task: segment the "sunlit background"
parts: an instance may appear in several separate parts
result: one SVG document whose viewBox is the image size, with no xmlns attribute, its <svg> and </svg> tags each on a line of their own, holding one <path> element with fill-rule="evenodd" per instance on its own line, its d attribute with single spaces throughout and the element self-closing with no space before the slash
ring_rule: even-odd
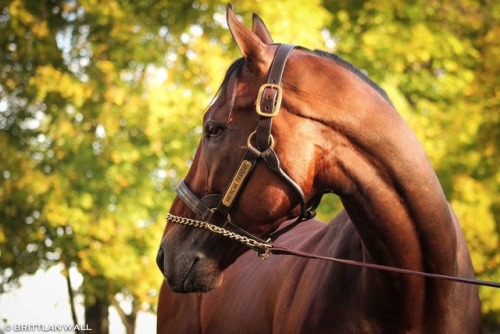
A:
<svg viewBox="0 0 500 334">
<path fill-rule="evenodd" d="M 201 117 L 231 61 L 239 55 L 225 24 L 225 1 L 87 0 L 0 0 L 0 330 L 10 324 L 85 324 L 104 333 L 154 333 L 155 306 L 162 277 L 154 261 L 164 227 L 164 218 L 174 196 L 174 188 L 186 171 L 201 133 Z M 438 0 L 407 1 L 399 0 L 279 1 L 243 0 L 232 2 L 236 11 L 249 26 L 252 12 L 261 14 L 275 40 L 334 52 L 353 63 L 386 90 L 396 107 L 420 138 L 465 231 L 478 278 L 500 282 L 500 181 L 498 148 L 500 144 L 500 1 Z M 487 333 L 500 330 L 500 290 L 481 288 L 484 328 Z M 330 197 L 321 205 L 321 218 L 328 221 L 340 208 L 338 201 Z"/>
</svg>

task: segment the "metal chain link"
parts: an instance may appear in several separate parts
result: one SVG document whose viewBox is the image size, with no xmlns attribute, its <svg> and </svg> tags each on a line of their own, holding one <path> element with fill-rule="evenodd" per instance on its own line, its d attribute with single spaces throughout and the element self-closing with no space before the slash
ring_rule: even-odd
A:
<svg viewBox="0 0 500 334">
<path fill-rule="evenodd" d="M 206 222 L 193 219 L 176 216 L 168 213 L 166 218 L 169 222 L 195 227 L 200 228 L 204 228 L 214 233 L 222 235 L 231 239 L 239 242 L 251 248 L 256 249 L 256 248 L 262 250 L 259 253 L 259 257 L 266 259 L 269 255 L 272 244 L 268 243 L 263 243 L 258 241 L 236 233 L 215 225 Z"/>
</svg>

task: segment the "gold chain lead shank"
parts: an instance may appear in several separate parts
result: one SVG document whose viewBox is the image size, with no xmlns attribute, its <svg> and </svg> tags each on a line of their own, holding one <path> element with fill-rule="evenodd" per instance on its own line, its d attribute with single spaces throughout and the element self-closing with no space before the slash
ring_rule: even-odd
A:
<svg viewBox="0 0 500 334">
<path fill-rule="evenodd" d="M 273 244 L 267 243 L 263 243 L 258 241 L 236 233 L 215 225 L 202 221 L 176 216 L 168 213 L 166 219 L 170 222 L 194 227 L 206 229 L 214 233 L 222 235 L 231 239 L 239 242 L 251 248 L 256 249 L 256 248 L 262 250 L 257 255 L 265 260 L 270 254 L 270 250 Z"/>
</svg>

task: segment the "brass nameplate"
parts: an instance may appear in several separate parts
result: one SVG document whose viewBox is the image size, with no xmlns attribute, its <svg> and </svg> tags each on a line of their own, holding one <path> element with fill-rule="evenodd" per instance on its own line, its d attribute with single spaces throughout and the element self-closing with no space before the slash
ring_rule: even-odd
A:
<svg viewBox="0 0 500 334">
<path fill-rule="evenodd" d="M 252 165 L 249 161 L 243 160 L 240 165 L 233 179 L 222 200 L 222 203 L 227 207 L 231 206 L 243 183 L 251 169 Z"/>
</svg>

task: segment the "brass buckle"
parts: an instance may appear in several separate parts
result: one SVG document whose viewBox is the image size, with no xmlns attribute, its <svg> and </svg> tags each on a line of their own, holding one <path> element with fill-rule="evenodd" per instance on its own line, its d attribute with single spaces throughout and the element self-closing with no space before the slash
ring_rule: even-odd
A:
<svg viewBox="0 0 500 334">
<path fill-rule="evenodd" d="M 272 117 L 276 116 L 279 112 L 281 107 L 282 97 L 282 90 L 281 86 L 269 83 L 266 83 L 261 86 L 258 93 L 256 104 L 256 110 L 257 114 L 263 117 Z M 272 113 L 268 113 L 262 112 L 260 105 L 261 106 L 262 101 L 263 93 L 266 88 L 274 89 L 277 91 L 277 95 L 275 104 L 272 109 Z"/>
</svg>

